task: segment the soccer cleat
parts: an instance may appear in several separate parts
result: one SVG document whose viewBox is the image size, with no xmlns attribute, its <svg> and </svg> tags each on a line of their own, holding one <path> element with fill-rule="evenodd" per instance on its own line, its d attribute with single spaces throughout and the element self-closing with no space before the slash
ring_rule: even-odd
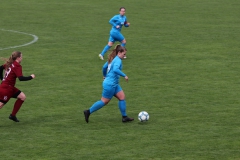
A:
<svg viewBox="0 0 240 160">
<path fill-rule="evenodd" d="M 134 118 L 127 117 L 123 117 L 125 118 L 122 118 L 122 122 L 129 122 L 134 120 Z"/>
<path fill-rule="evenodd" d="M 90 111 L 89 110 L 85 110 L 84 112 L 85 120 L 87 123 L 90 121 L 88 120 L 90 115 Z"/>
<path fill-rule="evenodd" d="M 99 58 L 102 60 L 104 60 L 104 57 L 100 54 L 99 53 Z"/>
<path fill-rule="evenodd" d="M 15 122 L 19 122 L 19 121 L 16 116 L 12 116 L 12 114 L 10 114 L 9 119 L 15 121 Z"/>
</svg>

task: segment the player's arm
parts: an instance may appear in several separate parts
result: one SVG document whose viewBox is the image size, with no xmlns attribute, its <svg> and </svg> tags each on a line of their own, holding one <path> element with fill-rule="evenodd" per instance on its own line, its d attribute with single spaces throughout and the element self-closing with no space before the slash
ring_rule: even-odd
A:
<svg viewBox="0 0 240 160">
<path fill-rule="evenodd" d="M 117 18 L 117 16 L 115 16 L 111 18 L 109 22 L 110 24 L 116 28 L 118 25 L 116 24 Z"/>
<path fill-rule="evenodd" d="M 27 81 L 32 79 L 36 77 L 35 76 L 34 74 L 30 74 L 32 75 L 25 77 L 24 75 L 23 77 L 22 71 L 22 67 L 20 66 L 18 67 L 16 67 L 14 71 L 16 75 L 20 81 Z"/>
<path fill-rule="evenodd" d="M 103 77 L 106 77 L 107 73 L 108 63 L 107 61 L 103 66 L 102 69 Z"/>
<path fill-rule="evenodd" d="M 33 79 L 33 77 L 31 76 L 26 76 L 28 77 L 23 76 L 19 76 L 18 79 L 21 81 L 27 81 Z"/>
<path fill-rule="evenodd" d="M 4 66 L 2 64 L 0 67 L 0 79 L 3 80 L 3 74 Z"/>
<path fill-rule="evenodd" d="M 113 68 L 113 72 L 123 77 L 127 77 L 126 76 L 120 69 L 120 65 L 118 64 L 114 64 Z"/>
</svg>

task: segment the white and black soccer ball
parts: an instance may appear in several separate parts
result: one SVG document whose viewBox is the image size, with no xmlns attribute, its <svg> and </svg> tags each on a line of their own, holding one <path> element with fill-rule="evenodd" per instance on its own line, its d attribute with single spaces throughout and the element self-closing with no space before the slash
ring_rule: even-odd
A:
<svg viewBox="0 0 240 160">
<path fill-rule="evenodd" d="M 149 115 L 146 111 L 142 111 L 138 114 L 138 118 L 140 122 L 144 122 L 149 120 Z"/>
</svg>

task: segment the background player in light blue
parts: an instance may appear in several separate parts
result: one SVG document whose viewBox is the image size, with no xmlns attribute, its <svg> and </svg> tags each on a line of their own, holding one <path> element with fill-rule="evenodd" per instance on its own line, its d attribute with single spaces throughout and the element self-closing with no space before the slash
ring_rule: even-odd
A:
<svg viewBox="0 0 240 160">
<path fill-rule="evenodd" d="M 126 111 L 126 106 L 125 95 L 120 85 L 119 84 L 119 80 L 120 76 L 124 77 L 127 82 L 128 80 L 128 76 L 127 76 L 121 71 L 122 69 L 122 60 L 126 54 L 126 49 L 118 44 L 112 52 L 108 57 L 108 61 L 103 65 L 103 76 L 104 80 L 102 85 L 103 87 L 102 95 L 101 100 L 98 101 L 93 104 L 89 109 L 84 111 L 84 114 L 86 122 L 88 123 L 90 114 L 91 114 L 109 103 L 109 102 L 112 98 L 114 95 L 119 100 L 118 104 L 122 117 L 122 122 L 126 122 L 133 121 L 134 119 L 127 116 Z"/>
<path fill-rule="evenodd" d="M 112 46 L 115 42 L 116 41 L 117 41 L 121 42 L 121 46 L 125 47 L 126 43 L 126 39 L 124 37 L 121 33 L 122 26 L 129 27 L 130 25 L 131 24 L 127 22 L 127 17 L 125 15 L 126 8 L 122 7 L 119 9 L 119 13 L 121 14 L 116 15 L 110 19 L 109 23 L 112 25 L 112 29 L 110 31 L 110 35 L 108 43 L 104 48 L 101 53 L 100 55 L 99 53 L 99 58 L 102 60 L 104 60 L 104 55 Z M 127 56 L 123 57 L 126 58 L 126 57 Z"/>
</svg>

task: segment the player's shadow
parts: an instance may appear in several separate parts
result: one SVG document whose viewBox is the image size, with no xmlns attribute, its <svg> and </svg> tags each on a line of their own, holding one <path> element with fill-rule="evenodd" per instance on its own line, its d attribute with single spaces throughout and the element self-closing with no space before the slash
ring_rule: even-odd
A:
<svg viewBox="0 0 240 160">
<path fill-rule="evenodd" d="M 138 125 L 149 125 L 149 122 L 147 121 L 145 122 L 138 122 Z"/>
</svg>

